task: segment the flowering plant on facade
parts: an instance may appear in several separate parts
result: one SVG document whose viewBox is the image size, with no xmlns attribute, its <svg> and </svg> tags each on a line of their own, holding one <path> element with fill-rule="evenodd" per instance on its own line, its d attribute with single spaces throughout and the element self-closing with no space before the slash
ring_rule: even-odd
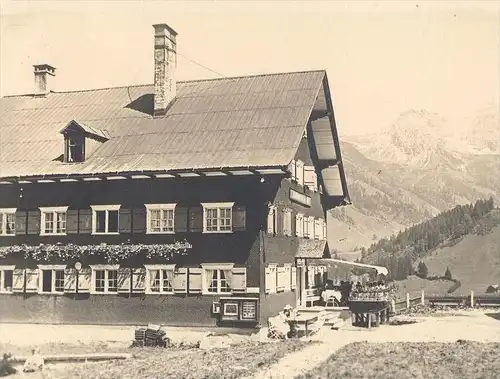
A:
<svg viewBox="0 0 500 379">
<path fill-rule="evenodd" d="M 21 245 L 17 245 L 0 247 L 0 258 L 4 258 L 11 254 L 20 253 L 24 253 L 24 258 L 38 261 L 48 261 L 52 259 L 56 259 L 62 261 L 68 261 L 82 258 L 83 257 L 101 257 L 109 263 L 117 263 L 121 261 L 125 261 L 136 256 L 141 255 L 148 259 L 161 258 L 168 260 L 172 259 L 176 255 L 185 255 L 192 246 L 188 241 L 183 241 L 170 244 L 155 244 L 151 245 L 143 244 L 130 244 L 126 243 L 118 245 L 109 245 L 104 243 L 99 245 L 49 244 L 41 244 L 37 246 Z"/>
</svg>

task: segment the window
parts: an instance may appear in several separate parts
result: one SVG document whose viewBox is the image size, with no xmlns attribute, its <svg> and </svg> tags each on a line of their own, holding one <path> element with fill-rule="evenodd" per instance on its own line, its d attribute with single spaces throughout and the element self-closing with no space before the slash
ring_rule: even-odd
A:
<svg viewBox="0 0 500 379">
<path fill-rule="evenodd" d="M 308 186 L 312 191 L 316 192 L 317 190 L 317 174 L 316 174 L 314 166 L 304 166 L 304 185 Z"/>
<path fill-rule="evenodd" d="M 269 264 L 265 269 L 265 287 L 266 293 L 276 293 L 277 291 L 277 265 L 273 264 Z"/>
<path fill-rule="evenodd" d="M 291 174 L 291 179 L 292 181 L 296 181 L 297 180 L 296 173 L 296 163 L 293 159 L 289 165 L 288 171 L 289 170 Z"/>
<path fill-rule="evenodd" d="M 296 216 L 296 236 L 299 237 L 303 237 L 304 235 L 304 215 L 300 213 L 299 212 Z"/>
<path fill-rule="evenodd" d="M 64 207 L 40 207 L 41 215 L 41 235 L 66 235 L 66 214 L 68 207 L 64 206 Z"/>
<path fill-rule="evenodd" d="M 93 293 L 118 293 L 118 265 L 91 265 L 92 273 L 92 277 Z"/>
<path fill-rule="evenodd" d="M 15 266 L 13 265 L 11 266 L 0 266 L 0 293 L 11 293 L 13 288 L 13 274 Z"/>
<path fill-rule="evenodd" d="M 145 204 L 147 211 L 147 233 L 174 233 L 174 216 L 175 204 Z"/>
<path fill-rule="evenodd" d="M 154 294 L 174 293 L 173 281 L 175 265 L 145 265 L 147 272 L 146 276 L 147 278 L 147 292 Z"/>
<path fill-rule="evenodd" d="M 315 235 L 315 225 L 314 218 L 313 216 L 309 216 L 307 219 L 308 229 L 308 236 L 310 239 L 314 239 Z"/>
<path fill-rule="evenodd" d="M 292 210 L 287 208 L 283 210 L 283 234 L 286 236 L 291 236 L 292 234 Z"/>
<path fill-rule="evenodd" d="M 66 137 L 66 162 L 70 163 L 77 162 L 83 162 L 85 158 L 85 136 L 72 136 L 70 137 Z"/>
<path fill-rule="evenodd" d="M 302 161 L 298 160 L 296 163 L 296 171 L 297 183 L 300 185 L 304 185 L 304 164 Z"/>
<path fill-rule="evenodd" d="M 303 216 L 303 236 L 307 238 L 309 238 L 310 232 L 309 221 L 309 217 L 305 216 L 304 218 Z"/>
<path fill-rule="evenodd" d="M 230 293 L 232 289 L 231 283 L 232 275 L 232 270 L 234 265 L 232 263 L 226 264 L 205 264 L 207 263 L 201 265 L 204 271 L 204 293 L 209 294 L 213 294 Z"/>
<path fill-rule="evenodd" d="M 235 203 L 201 203 L 204 210 L 204 232 L 209 233 L 232 232 L 232 208 Z"/>
<path fill-rule="evenodd" d="M 16 209 L 14 208 L 9 208 L 7 209 L 0 209 L 0 235 L 15 235 L 15 215 Z"/>
<path fill-rule="evenodd" d="M 95 206 L 91 206 L 93 212 L 92 215 L 92 234 L 118 234 L 118 227 L 119 213 L 120 205 L 110 205 L 100 206 L 93 205 Z"/>
<path fill-rule="evenodd" d="M 65 275 L 64 271 L 66 266 L 64 265 L 39 265 L 39 275 L 38 273 L 39 281 L 39 293 L 63 293 L 65 285 Z"/>
<path fill-rule="evenodd" d="M 276 230 L 276 207 L 274 206 L 270 206 L 269 208 L 267 222 L 267 233 L 270 234 L 274 235 Z"/>
</svg>

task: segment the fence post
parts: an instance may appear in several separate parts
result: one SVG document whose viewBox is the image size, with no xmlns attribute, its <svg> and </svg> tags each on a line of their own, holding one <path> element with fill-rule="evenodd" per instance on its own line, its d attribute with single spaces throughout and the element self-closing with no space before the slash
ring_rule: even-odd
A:
<svg viewBox="0 0 500 379">
<path fill-rule="evenodd" d="M 391 304 L 392 312 L 395 313 L 396 311 L 396 303 L 394 299 L 391 299 Z"/>
<path fill-rule="evenodd" d="M 472 308 L 474 308 L 474 293 L 475 292 L 471 291 L 470 296 L 470 303 Z"/>
<path fill-rule="evenodd" d="M 410 308 L 410 294 L 408 293 L 406 293 L 406 308 Z"/>
<path fill-rule="evenodd" d="M 421 292 L 421 305 L 424 306 L 425 304 L 425 293 L 423 289 Z"/>
</svg>

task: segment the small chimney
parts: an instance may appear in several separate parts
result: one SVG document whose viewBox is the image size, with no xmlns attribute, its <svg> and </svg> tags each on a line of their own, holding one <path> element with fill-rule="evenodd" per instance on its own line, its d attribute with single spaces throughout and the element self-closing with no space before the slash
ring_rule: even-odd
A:
<svg viewBox="0 0 500 379">
<path fill-rule="evenodd" d="M 43 64 L 39 65 L 34 65 L 35 89 L 35 95 L 45 95 L 49 93 L 51 89 L 50 84 L 50 76 L 55 76 L 55 68 L 47 64 Z"/>
<path fill-rule="evenodd" d="M 166 24 L 155 24 L 153 26 L 155 31 L 154 40 L 154 104 L 154 115 L 157 116 L 165 115 L 171 103 L 176 98 L 176 79 L 175 79 L 177 60 L 176 49 L 176 39 L 177 33 Z"/>
</svg>

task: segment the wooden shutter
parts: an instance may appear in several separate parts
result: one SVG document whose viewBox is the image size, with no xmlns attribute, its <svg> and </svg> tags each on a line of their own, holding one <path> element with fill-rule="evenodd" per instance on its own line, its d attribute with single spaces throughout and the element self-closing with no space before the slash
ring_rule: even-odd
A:
<svg viewBox="0 0 500 379">
<path fill-rule="evenodd" d="M 78 210 L 72 209 L 68 209 L 66 216 L 66 230 L 67 234 L 77 234 L 78 232 Z"/>
<path fill-rule="evenodd" d="M 92 273 L 91 268 L 86 268 L 88 269 L 83 269 L 79 271 L 78 276 L 78 291 L 81 292 L 89 292 L 91 287 Z"/>
<path fill-rule="evenodd" d="M 304 185 L 308 186 L 311 190 L 314 190 L 316 186 L 315 183 L 315 170 L 313 166 L 304 166 Z"/>
<path fill-rule="evenodd" d="M 189 268 L 189 293 L 201 293 L 202 291 L 202 275 L 203 269 L 201 268 Z"/>
<path fill-rule="evenodd" d="M 296 216 L 292 210 L 291 215 L 291 236 L 296 236 Z"/>
<path fill-rule="evenodd" d="M 24 273 L 24 269 L 14 269 L 13 272 L 13 292 L 24 292 L 24 280 L 25 282 Z"/>
<path fill-rule="evenodd" d="M 244 231 L 246 228 L 246 207 L 244 206 L 234 206 L 232 210 L 232 216 L 233 218 L 232 223 L 232 227 L 233 231 Z"/>
<path fill-rule="evenodd" d="M 27 234 L 33 235 L 36 234 L 40 234 L 40 227 L 41 215 L 39 210 L 35 210 L 31 211 L 28 211 L 27 218 Z"/>
<path fill-rule="evenodd" d="M 292 181 L 296 181 L 296 164 L 295 160 L 292 160 L 290 164 L 289 163 L 289 168 L 288 168 L 291 174 L 291 179 Z"/>
<path fill-rule="evenodd" d="M 92 231 L 92 211 L 89 209 L 80 209 L 79 212 L 78 230 L 79 234 L 90 234 Z"/>
<path fill-rule="evenodd" d="M 27 234 L 26 226 L 27 220 L 27 212 L 23 210 L 17 210 L 15 214 L 15 227 L 16 235 L 23 235 Z"/>
<path fill-rule="evenodd" d="M 296 288 L 297 276 L 297 271 L 296 267 L 292 267 L 291 270 L 291 288 L 292 290 Z"/>
<path fill-rule="evenodd" d="M 200 206 L 193 206 L 195 207 L 190 207 L 189 212 L 189 227 L 190 225 L 189 231 L 192 232 L 203 232 L 203 208 Z"/>
<path fill-rule="evenodd" d="M 131 209 L 126 207 L 121 207 L 119 210 L 119 217 L 118 221 L 119 225 L 119 232 L 122 234 L 129 234 L 131 233 L 132 221 Z"/>
<path fill-rule="evenodd" d="M 174 270 L 173 281 L 173 288 L 175 293 L 187 293 L 187 272 L 186 268 L 181 268 Z"/>
<path fill-rule="evenodd" d="M 76 270 L 73 268 L 68 268 L 64 270 L 64 292 L 71 293 L 77 292 L 76 291 Z"/>
<path fill-rule="evenodd" d="M 118 283 L 118 292 L 123 293 L 130 293 L 131 283 L 131 272 L 129 268 L 119 268 L 118 271 L 118 277 L 117 275 Z"/>
<path fill-rule="evenodd" d="M 267 233 L 273 235 L 274 235 L 275 231 L 275 211 L 276 213 L 275 207 L 271 206 L 270 206 L 268 210 L 267 225 Z"/>
<path fill-rule="evenodd" d="M 231 285 L 232 291 L 237 292 L 246 292 L 247 285 L 246 272 L 246 267 L 235 267 L 232 272 L 232 276 Z"/>
<path fill-rule="evenodd" d="M 187 232 L 188 228 L 188 208 L 186 207 L 180 206 L 176 206 L 174 212 L 174 228 L 175 232 Z"/>
<path fill-rule="evenodd" d="M 34 293 L 38 292 L 39 288 L 39 270 L 37 269 L 26 269 L 26 292 L 33 293 Z"/>
<path fill-rule="evenodd" d="M 134 233 L 139 234 L 147 232 L 146 231 L 146 210 L 143 206 L 139 208 L 134 208 L 133 211 L 133 215 L 132 219 L 133 225 L 132 224 L 133 232 Z"/>
<path fill-rule="evenodd" d="M 132 292 L 135 293 L 141 293 L 145 291 L 146 275 L 146 270 L 143 268 L 137 268 L 132 270 Z"/>
</svg>

